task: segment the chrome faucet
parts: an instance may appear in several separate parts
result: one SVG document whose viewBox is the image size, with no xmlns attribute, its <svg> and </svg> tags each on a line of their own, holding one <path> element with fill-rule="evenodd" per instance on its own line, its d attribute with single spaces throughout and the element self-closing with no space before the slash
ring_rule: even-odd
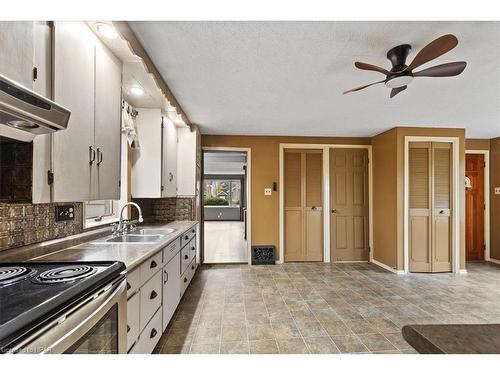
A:
<svg viewBox="0 0 500 375">
<path fill-rule="evenodd" d="M 117 227 L 113 229 L 113 234 L 117 235 L 121 235 L 122 234 L 126 231 L 128 231 L 128 227 L 126 223 L 124 223 L 123 215 L 124 209 L 128 206 L 133 206 L 137 208 L 139 215 L 138 222 L 142 223 L 144 220 L 143 221 L 142 211 L 140 207 L 137 203 L 133 202 L 126 202 L 121 209 L 120 214 L 119 223 Z"/>
</svg>

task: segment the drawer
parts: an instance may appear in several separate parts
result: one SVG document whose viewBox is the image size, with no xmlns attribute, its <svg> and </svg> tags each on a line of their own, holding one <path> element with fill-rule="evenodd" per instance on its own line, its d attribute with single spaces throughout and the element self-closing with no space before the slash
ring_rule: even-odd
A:
<svg viewBox="0 0 500 375">
<path fill-rule="evenodd" d="M 176 238 L 175 240 L 163 249 L 163 264 L 167 264 L 180 250 L 181 249 L 180 238 Z"/>
<path fill-rule="evenodd" d="M 186 246 L 182 248 L 181 253 L 181 263 L 180 274 L 184 274 L 187 268 L 191 261 L 190 254 L 191 253 L 190 248 L 189 246 Z"/>
<path fill-rule="evenodd" d="M 140 267 L 138 267 L 131 271 L 132 272 L 127 272 L 126 278 L 127 284 L 127 297 L 130 297 L 133 293 L 139 289 L 141 282 L 140 271 Z"/>
<path fill-rule="evenodd" d="M 197 266 L 196 262 L 196 258 L 192 260 L 192 261 L 188 266 L 185 272 L 184 273 L 181 277 L 181 296 L 184 294 L 192 279 L 196 271 Z"/>
<path fill-rule="evenodd" d="M 131 298 L 128 299 L 127 304 L 127 350 L 129 350 L 132 345 L 137 339 L 139 335 L 140 331 L 140 291 L 136 291 Z"/>
<path fill-rule="evenodd" d="M 158 271 L 147 283 L 141 287 L 140 292 L 140 323 L 141 331 L 146 326 L 151 318 L 157 310 L 161 305 L 162 301 L 162 273 Z"/>
<path fill-rule="evenodd" d="M 191 239 L 196 235 L 196 226 L 193 226 L 192 228 L 185 232 L 183 234 L 181 237 L 181 247 L 183 247 L 187 244 L 188 244 Z"/>
<path fill-rule="evenodd" d="M 141 264 L 140 269 L 141 280 L 141 284 L 143 284 L 147 281 L 157 272 L 161 270 L 163 263 L 163 257 L 162 250 Z"/>
<path fill-rule="evenodd" d="M 162 310 L 158 309 L 151 320 L 144 329 L 141 333 L 137 342 L 129 351 L 130 354 L 151 354 L 161 337 L 162 333 Z"/>
<path fill-rule="evenodd" d="M 190 260 L 194 259 L 195 255 L 196 257 L 196 252 L 197 248 L 196 243 L 197 240 L 196 235 L 189 243 L 187 246 L 189 249 L 189 256 Z"/>
</svg>

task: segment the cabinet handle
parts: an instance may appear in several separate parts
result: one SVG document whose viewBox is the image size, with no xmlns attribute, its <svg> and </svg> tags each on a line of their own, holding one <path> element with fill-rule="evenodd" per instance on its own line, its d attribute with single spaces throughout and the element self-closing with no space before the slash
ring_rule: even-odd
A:
<svg viewBox="0 0 500 375">
<path fill-rule="evenodd" d="M 95 160 L 96 156 L 95 149 L 94 151 L 93 146 L 89 146 L 89 164 L 92 165 Z"/>
<path fill-rule="evenodd" d="M 172 173 L 173 172 L 169 172 L 169 182 L 172 182 L 173 181 L 173 177 L 174 177 Z"/>
<path fill-rule="evenodd" d="M 100 166 L 101 162 L 102 164 L 103 158 L 103 152 L 99 149 L 101 148 L 97 148 L 97 166 Z"/>
<path fill-rule="evenodd" d="M 126 286 L 127 291 L 131 289 L 131 286 L 127 281 Z"/>
<path fill-rule="evenodd" d="M 156 291 L 153 290 L 150 295 L 150 299 L 152 300 L 156 298 L 158 295 L 156 292 Z"/>
<path fill-rule="evenodd" d="M 154 328 L 153 328 L 150 335 L 150 338 L 154 338 L 157 334 L 157 330 Z"/>
<path fill-rule="evenodd" d="M 191 249 L 192 250 L 194 251 L 195 250 L 195 246 L 192 246 Z"/>
<path fill-rule="evenodd" d="M 184 281 L 185 284 L 187 282 L 187 278 L 185 276 Z"/>
<path fill-rule="evenodd" d="M 191 229 L 193 230 L 190 232 L 195 233 L 195 229 Z"/>
<path fill-rule="evenodd" d="M 193 271 L 195 267 L 194 266 L 193 264 L 191 268 Z"/>
<path fill-rule="evenodd" d="M 152 269 L 157 267 L 157 263 L 153 260 L 150 265 L 151 270 Z"/>
<path fill-rule="evenodd" d="M 187 255 L 185 255 L 184 258 L 186 260 L 190 257 Z"/>
<path fill-rule="evenodd" d="M 131 328 L 129 327 L 131 326 L 127 325 L 127 334 L 129 332 Z"/>
<path fill-rule="evenodd" d="M 185 240 L 188 240 L 189 238 L 189 236 L 187 234 L 185 237 Z"/>
<path fill-rule="evenodd" d="M 164 271 L 164 277 L 165 275 L 164 280 L 164 284 L 165 284 L 167 283 L 169 278 L 168 273 L 165 269 Z"/>
</svg>

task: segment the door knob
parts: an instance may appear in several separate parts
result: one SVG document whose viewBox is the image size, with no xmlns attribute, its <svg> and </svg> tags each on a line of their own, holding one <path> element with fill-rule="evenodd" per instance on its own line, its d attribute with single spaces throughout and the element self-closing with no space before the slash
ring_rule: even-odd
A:
<svg viewBox="0 0 500 375">
<path fill-rule="evenodd" d="M 337 213 L 337 209 L 333 209 L 332 208 L 331 213 Z"/>
<path fill-rule="evenodd" d="M 444 210 L 440 210 L 439 213 L 440 214 L 444 214 Z"/>
<path fill-rule="evenodd" d="M 318 208 L 316 206 L 312 206 L 311 208 L 312 210 L 316 210 Z"/>
</svg>

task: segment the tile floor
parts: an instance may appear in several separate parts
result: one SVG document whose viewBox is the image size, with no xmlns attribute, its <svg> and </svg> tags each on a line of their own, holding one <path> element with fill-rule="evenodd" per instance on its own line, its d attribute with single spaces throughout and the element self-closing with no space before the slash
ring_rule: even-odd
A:
<svg viewBox="0 0 500 375">
<path fill-rule="evenodd" d="M 211 264 L 230 263 L 246 263 L 248 259 L 247 241 L 244 238 L 244 223 L 235 221 L 204 221 L 204 235 L 205 263 Z"/>
<path fill-rule="evenodd" d="M 407 276 L 398 276 L 371 264 L 288 263 L 284 265 L 262 266 L 234 265 L 216 265 L 200 267 L 172 320 L 156 348 L 154 353 L 405 353 L 416 353 L 401 336 L 401 327 L 406 324 L 459 323 L 500 323 L 500 267 L 489 263 L 472 263 L 467 266 L 469 273 L 465 275 L 445 274 L 414 274 Z"/>
</svg>

